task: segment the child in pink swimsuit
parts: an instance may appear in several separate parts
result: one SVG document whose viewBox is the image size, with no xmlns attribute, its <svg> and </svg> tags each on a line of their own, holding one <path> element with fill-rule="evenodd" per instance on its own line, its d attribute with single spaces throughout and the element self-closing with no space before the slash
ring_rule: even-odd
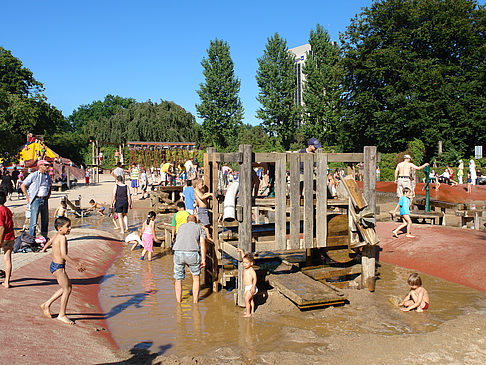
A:
<svg viewBox="0 0 486 365">
<path fill-rule="evenodd" d="M 140 260 L 144 260 L 146 252 L 148 252 L 148 260 L 150 261 L 152 260 L 153 246 L 154 241 L 158 243 L 160 242 L 155 233 L 155 224 L 156 214 L 153 210 L 148 213 L 147 220 L 143 223 L 142 233 L 143 231 L 142 237 L 142 241 L 143 249 Z"/>
</svg>

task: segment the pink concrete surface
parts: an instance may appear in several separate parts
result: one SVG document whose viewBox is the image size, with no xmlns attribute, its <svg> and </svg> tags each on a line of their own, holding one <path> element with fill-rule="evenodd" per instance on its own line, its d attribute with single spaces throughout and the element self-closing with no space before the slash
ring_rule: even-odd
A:
<svg viewBox="0 0 486 365">
<path fill-rule="evenodd" d="M 73 289 L 67 308 L 67 315 L 77 322 L 75 326 L 64 324 L 56 319 L 49 319 L 42 315 L 39 305 L 48 299 L 59 287 L 54 277 L 49 270 L 52 254 L 46 254 L 41 258 L 14 271 L 10 290 L 0 286 L 0 356 L 2 364 L 67 364 L 82 363 L 87 364 L 115 362 L 119 360 L 115 354 L 116 346 L 108 331 L 105 319 L 98 300 L 99 285 L 103 276 L 123 247 L 121 243 L 106 237 L 78 237 L 89 242 L 70 248 L 70 257 L 81 259 L 87 269 L 83 274 L 67 264 L 67 272 L 72 281 Z M 59 299 L 51 308 L 51 312 L 57 315 L 59 304 Z"/>
<path fill-rule="evenodd" d="M 392 230 L 398 226 L 398 222 L 377 222 L 377 233 L 380 239 L 379 260 L 383 262 L 392 264 L 419 271 L 476 289 L 486 293 L 486 233 L 467 229 L 419 224 L 413 224 L 412 233 L 417 238 L 406 238 L 404 233 L 397 238 L 392 237 Z"/>
</svg>

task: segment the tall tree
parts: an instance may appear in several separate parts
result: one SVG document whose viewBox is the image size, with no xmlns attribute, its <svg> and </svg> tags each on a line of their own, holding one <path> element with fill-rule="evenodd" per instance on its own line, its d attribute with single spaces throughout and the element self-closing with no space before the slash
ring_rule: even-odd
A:
<svg viewBox="0 0 486 365">
<path fill-rule="evenodd" d="M 274 136 L 278 137 L 279 142 L 283 148 L 288 149 L 293 140 L 293 136 L 297 127 L 297 123 L 299 108 L 294 101 L 296 89 L 296 80 L 294 68 L 294 57 L 288 50 L 286 40 L 280 37 L 278 33 L 267 40 L 266 48 L 262 57 L 258 59 L 259 66 L 256 77 L 257 83 L 260 89 L 257 99 L 263 106 L 257 110 L 257 118 L 262 119 L 262 124 L 266 132 Z"/>
<path fill-rule="evenodd" d="M 303 96 L 304 106 L 305 111 L 304 116 L 305 120 L 304 131 L 307 137 L 317 137 L 321 142 L 325 141 L 329 144 L 334 144 L 336 141 L 336 130 L 341 118 L 340 103 L 342 76 L 339 49 L 336 44 L 332 42 L 328 33 L 322 26 L 318 24 L 315 30 L 311 30 L 309 41 L 311 48 L 311 52 L 306 59 L 303 69 L 305 77 Z"/>
<path fill-rule="evenodd" d="M 408 141 L 417 138 L 424 142 L 429 157 L 434 153 L 439 139 L 447 145 L 454 146 L 463 153 L 472 153 L 474 144 L 486 144 L 486 124 L 483 119 L 486 105 L 486 65 L 485 8 L 472 0 L 382 0 L 376 2 L 353 19 L 342 38 L 344 54 L 346 96 L 344 100 L 347 113 L 340 132 L 341 142 L 347 149 L 356 149 L 368 144 L 377 144 L 382 152 L 404 150 Z"/>
<path fill-rule="evenodd" d="M 199 117 L 203 119 L 202 130 L 205 143 L 217 147 L 225 148 L 229 145 L 233 144 L 237 136 L 238 127 L 241 125 L 243 116 L 243 108 L 239 96 L 240 86 L 241 82 L 235 75 L 233 62 L 230 55 L 230 48 L 227 42 L 217 39 L 210 41 L 210 45 L 207 51 L 207 57 L 203 58 L 201 64 L 203 68 L 203 74 L 205 78 L 205 82 L 200 84 L 200 88 L 197 92 L 202 102 L 196 105 L 196 109 Z"/>
</svg>

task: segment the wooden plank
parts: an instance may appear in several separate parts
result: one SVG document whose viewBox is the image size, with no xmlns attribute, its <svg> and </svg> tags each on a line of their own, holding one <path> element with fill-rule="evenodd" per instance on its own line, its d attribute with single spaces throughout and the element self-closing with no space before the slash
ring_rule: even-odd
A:
<svg viewBox="0 0 486 365">
<path fill-rule="evenodd" d="M 224 241 L 221 242 L 221 247 L 223 251 L 235 259 L 239 261 L 241 261 L 241 256 L 239 252 L 236 247 Z"/>
<path fill-rule="evenodd" d="M 324 267 L 309 269 L 303 268 L 302 271 L 304 274 L 310 277 L 315 280 L 321 280 L 343 276 L 360 274 L 362 269 L 361 264 L 357 264 L 350 267 L 343 268 L 335 267 Z"/>
<path fill-rule="evenodd" d="M 364 153 L 365 157 L 364 162 L 364 172 L 363 191 L 363 195 L 372 213 L 376 213 L 376 153 L 377 149 L 376 146 L 364 146 Z"/>
<path fill-rule="evenodd" d="M 351 198 L 353 202 L 353 205 L 359 210 L 365 209 L 364 208 L 368 205 L 362 193 L 353 177 L 350 175 L 348 175 L 344 177 L 343 182 L 344 182 L 346 187 L 347 187 L 348 193 Z"/>
<path fill-rule="evenodd" d="M 208 187 L 209 189 L 210 176 L 211 172 L 210 171 L 209 160 L 210 162 L 210 154 L 211 148 L 208 148 L 206 154 L 205 152 L 203 161 L 204 173 L 204 181 L 205 183 Z"/>
<path fill-rule="evenodd" d="M 287 248 L 286 237 L 286 201 L 287 203 L 286 194 L 287 183 L 286 176 L 286 153 L 278 153 L 277 158 L 275 172 L 276 177 L 275 186 L 275 228 L 276 250 L 284 250 Z"/>
<path fill-rule="evenodd" d="M 300 272 L 284 274 L 273 274 L 269 276 L 269 281 L 271 285 L 301 308 L 319 306 L 331 305 L 346 300 L 346 297 L 343 292 L 325 283 L 314 280 Z"/>
<path fill-rule="evenodd" d="M 254 156 L 254 161 L 257 162 L 276 162 L 279 157 L 279 153 L 271 152 L 273 153 L 255 153 Z"/>
<path fill-rule="evenodd" d="M 246 253 L 251 252 L 252 222 L 251 212 L 252 198 L 251 191 L 252 149 L 251 145 L 239 145 L 239 152 L 243 154 L 243 160 L 239 167 L 239 179 L 240 183 L 239 188 L 239 194 L 238 203 L 242 208 L 241 220 L 238 229 L 238 247 Z M 237 283 L 238 287 L 237 305 L 244 306 L 244 292 L 243 275 L 244 267 L 240 261 L 238 264 L 238 279 Z"/>
<path fill-rule="evenodd" d="M 327 209 L 328 205 L 327 192 L 327 155 L 319 152 L 317 155 L 317 170 L 316 193 L 316 247 L 327 247 Z"/>
<path fill-rule="evenodd" d="M 216 162 L 227 162 L 238 163 L 242 162 L 243 157 L 241 153 L 239 152 L 233 152 L 231 153 L 216 153 Z"/>
<path fill-rule="evenodd" d="M 221 253 L 219 241 L 218 223 L 219 213 L 219 203 L 217 199 L 213 198 L 211 201 L 212 205 L 212 231 L 213 251 L 211 256 L 213 257 L 212 272 L 212 284 L 213 292 L 218 292 L 218 282 L 219 266 L 216 261 L 221 258 Z M 212 157 L 212 189 L 211 191 L 215 192 L 218 187 L 218 164 L 216 161 L 216 154 L 213 150 Z"/>
<path fill-rule="evenodd" d="M 296 153 L 294 154 L 289 154 L 290 166 L 290 232 L 289 249 L 295 249 L 300 248 L 300 222 L 301 220 L 300 209 L 300 156 L 301 154 Z"/>
<path fill-rule="evenodd" d="M 363 162 L 364 160 L 364 153 L 328 153 L 328 162 L 343 162 L 356 163 Z M 377 153 L 377 161 L 380 162 L 381 160 L 381 155 Z"/>
<path fill-rule="evenodd" d="M 304 248 L 313 248 L 314 244 L 313 238 L 314 234 L 313 227 L 314 229 L 314 198 L 313 200 L 314 193 L 313 180 L 314 182 L 313 161 L 313 154 L 307 154 L 302 154 L 301 158 L 303 162 L 304 168 L 304 185 L 303 189 L 304 205 L 304 225 L 303 229 L 304 239 Z"/>
</svg>

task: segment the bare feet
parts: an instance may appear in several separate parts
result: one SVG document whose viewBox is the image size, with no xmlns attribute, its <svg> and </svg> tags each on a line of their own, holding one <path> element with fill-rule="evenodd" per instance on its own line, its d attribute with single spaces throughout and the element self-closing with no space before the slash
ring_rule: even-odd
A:
<svg viewBox="0 0 486 365">
<path fill-rule="evenodd" d="M 57 319 L 64 323 L 71 325 L 73 325 L 76 323 L 70 319 L 66 316 L 58 316 Z"/>
<path fill-rule="evenodd" d="M 44 303 L 41 305 L 40 306 L 42 310 L 44 315 L 49 318 L 52 318 L 52 315 L 51 315 L 49 306 L 48 306 Z"/>
<path fill-rule="evenodd" d="M 394 237 L 398 238 L 398 235 L 396 231 L 393 231 L 392 233 Z"/>
<path fill-rule="evenodd" d="M 414 238 L 416 237 L 410 234 L 407 234 L 406 237 L 409 238 Z"/>
<path fill-rule="evenodd" d="M 10 284 L 6 282 L 3 282 L 2 284 L 5 288 L 9 289 L 7 288 L 10 288 Z"/>
<path fill-rule="evenodd" d="M 245 318 L 251 317 L 251 314 L 246 314 L 242 316 Z"/>
</svg>

